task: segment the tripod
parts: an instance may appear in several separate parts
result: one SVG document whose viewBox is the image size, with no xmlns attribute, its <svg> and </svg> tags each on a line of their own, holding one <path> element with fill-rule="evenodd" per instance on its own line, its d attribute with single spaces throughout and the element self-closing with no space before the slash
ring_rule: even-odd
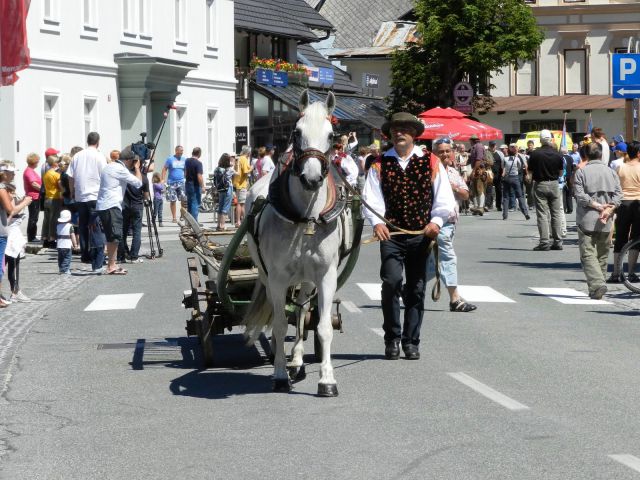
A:
<svg viewBox="0 0 640 480">
<path fill-rule="evenodd" d="M 151 209 L 151 200 L 144 200 L 144 206 L 146 215 L 150 250 L 150 255 L 148 256 L 152 259 L 159 258 L 163 256 L 163 250 L 161 246 L 157 227 L 153 213 Z M 154 235 L 155 237 L 155 246 L 154 243 Z M 157 255 L 156 252 L 156 244 L 157 246 Z"/>
</svg>

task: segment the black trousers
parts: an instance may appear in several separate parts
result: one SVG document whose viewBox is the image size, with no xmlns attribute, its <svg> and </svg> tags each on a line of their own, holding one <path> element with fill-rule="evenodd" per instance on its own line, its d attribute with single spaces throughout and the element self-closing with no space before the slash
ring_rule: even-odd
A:
<svg viewBox="0 0 640 480">
<path fill-rule="evenodd" d="M 84 263 L 92 263 L 92 258 L 89 231 L 89 226 L 92 212 L 94 212 L 96 207 L 96 201 L 90 201 L 86 202 L 77 202 L 76 204 L 79 216 L 78 222 L 81 253 L 81 261 Z"/>
<path fill-rule="evenodd" d="M 423 319 L 428 252 L 428 246 L 432 240 L 422 235 L 395 235 L 388 241 L 380 242 L 381 262 L 380 276 L 382 281 L 382 301 L 384 340 L 388 341 L 401 340 L 403 345 L 410 344 L 418 345 L 420 341 L 420 330 Z M 403 299 L 405 309 L 404 314 L 404 326 L 400 322 L 400 298 Z M 403 269 L 407 282 L 403 285 Z"/>
<path fill-rule="evenodd" d="M 37 224 L 39 219 L 40 207 L 40 200 L 34 200 L 28 207 L 28 212 L 27 237 L 27 241 L 31 242 L 35 241 L 37 233 Z"/>
<path fill-rule="evenodd" d="M 625 244 L 630 240 L 640 237 L 640 201 L 636 200 L 623 200 L 620 205 L 616 210 L 616 215 L 615 224 L 616 234 L 614 248 L 614 253 L 620 253 Z"/>
</svg>

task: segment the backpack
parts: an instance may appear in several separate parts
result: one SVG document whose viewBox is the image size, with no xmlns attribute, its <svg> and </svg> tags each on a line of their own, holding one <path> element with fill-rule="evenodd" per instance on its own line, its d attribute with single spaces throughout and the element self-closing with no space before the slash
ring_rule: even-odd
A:
<svg viewBox="0 0 640 480">
<path fill-rule="evenodd" d="M 230 182 L 225 170 L 225 169 L 219 167 L 215 169 L 213 181 L 214 186 L 218 192 L 224 191 L 225 192 L 230 188 Z"/>
</svg>

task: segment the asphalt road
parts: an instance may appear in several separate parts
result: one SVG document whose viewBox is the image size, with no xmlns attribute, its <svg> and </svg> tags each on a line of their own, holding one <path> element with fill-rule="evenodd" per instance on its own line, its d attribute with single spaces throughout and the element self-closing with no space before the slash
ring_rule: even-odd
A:
<svg viewBox="0 0 640 480">
<path fill-rule="evenodd" d="M 318 364 L 307 363 L 307 377 L 289 394 L 270 393 L 271 368 L 261 349 L 244 347 L 240 330 L 215 338 L 216 368 L 199 371 L 197 341 L 185 337 L 186 311 L 181 306 L 182 291 L 189 287 L 185 258 L 175 226 L 163 229 L 164 258 L 129 266 L 128 276 L 88 276 L 79 271 L 62 286 L 66 295 L 41 296 L 41 303 L 13 306 L 0 313 L 0 322 L 27 325 L 9 347 L 0 342 L 11 360 L 5 367 L 0 413 L 0 474 L 2 479 L 213 479 L 282 478 L 397 479 L 640 479 L 640 420 L 636 414 L 640 385 L 637 368 L 640 357 L 640 300 L 618 287 L 600 303 L 563 303 L 534 289 L 567 288 L 585 292 L 572 220 L 564 251 L 535 252 L 535 216 L 528 223 L 516 212 L 505 223 L 494 211 L 481 218 L 463 217 L 456 238 L 461 289 L 479 308 L 468 314 L 449 312 L 446 291 L 438 304 L 429 300 L 422 329 L 421 361 L 385 361 L 379 330 L 383 319 L 376 295 L 379 263 L 377 245 L 363 247 L 360 260 L 347 285 L 340 292 L 345 332 L 334 334 L 333 359 L 340 395 L 330 399 L 316 397 Z M 27 258 L 33 286 L 56 267 L 48 256 Z M 125 295 L 107 298 L 102 310 L 84 311 L 100 295 Z M 567 290 L 555 292 L 563 302 L 582 302 Z M 54 283 L 42 286 L 41 292 L 57 291 Z M 311 339 L 305 344 L 309 354 L 314 349 Z"/>
</svg>

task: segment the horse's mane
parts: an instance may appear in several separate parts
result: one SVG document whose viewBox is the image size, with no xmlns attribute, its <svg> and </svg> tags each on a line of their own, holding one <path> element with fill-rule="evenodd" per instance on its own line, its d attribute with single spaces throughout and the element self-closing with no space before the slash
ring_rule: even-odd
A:
<svg viewBox="0 0 640 480">
<path fill-rule="evenodd" d="M 305 133 L 310 136 L 316 134 L 320 135 L 324 132 L 323 128 L 324 124 L 327 120 L 327 115 L 328 113 L 325 104 L 322 102 L 314 102 L 306 107 L 300 120 L 301 127 L 304 127 Z M 313 138 L 313 142 L 319 139 Z"/>
</svg>

